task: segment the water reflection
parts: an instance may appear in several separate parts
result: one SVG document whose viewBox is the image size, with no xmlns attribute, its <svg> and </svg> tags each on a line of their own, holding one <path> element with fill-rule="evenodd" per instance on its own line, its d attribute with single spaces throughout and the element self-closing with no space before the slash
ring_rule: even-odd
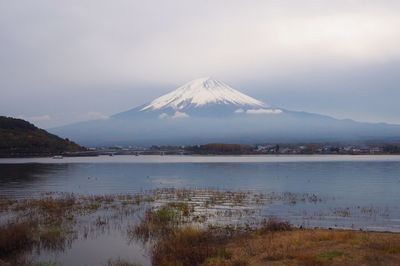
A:
<svg viewBox="0 0 400 266">
<path fill-rule="evenodd" d="M 0 194 L 18 197 L 36 194 L 49 191 L 100 194 L 111 193 L 130 193 L 147 189 L 167 187 L 182 187 L 254 190 L 269 192 L 317 193 L 324 196 L 335 197 L 340 204 L 348 202 L 356 204 L 367 204 L 392 205 L 400 200 L 399 192 L 400 186 L 400 162 L 384 162 L 380 161 L 372 162 L 334 162 L 288 162 L 266 163 L 124 163 L 85 163 L 63 164 L 0 164 Z"/>
<path fill-rule="evenodd" d="M 53 176 L 58 176 L 67 169 L 71 165 L 63 164 L 57 165 L 35 164 L 22 164 L 17 166 L 12 164 L 0 164 L 0 196 L 22 197 L 36 194 L 39 192 L 45 191 L 49 181 Z"/>
</svg>

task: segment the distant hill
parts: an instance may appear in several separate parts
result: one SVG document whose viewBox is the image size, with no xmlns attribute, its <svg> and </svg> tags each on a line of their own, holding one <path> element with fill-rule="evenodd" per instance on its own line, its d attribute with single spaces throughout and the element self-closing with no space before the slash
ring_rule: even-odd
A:
<svg viewBox="0 0 400 266">
<path fill-rule="evenodd" d="M 38 128 L 25 120 L 2 116 L 0 116 L 0 157 L 14 157 L 37 156 L 45 156 L 62 154 L 66 152 L 72 152 L 81 151 L 85 149 L 77 144 L 66 139 L 63 139 L 42 129 Z"/>
</svg>

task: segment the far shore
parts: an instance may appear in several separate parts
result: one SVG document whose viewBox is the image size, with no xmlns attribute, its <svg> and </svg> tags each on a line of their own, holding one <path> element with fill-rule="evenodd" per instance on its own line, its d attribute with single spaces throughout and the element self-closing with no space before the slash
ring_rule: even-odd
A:
<svg viewBox="0 0 400 266">
<path fill-rule="evenodd" d="M 236 163 L 263 163 L 286 162 L 323 162 L 346 161 L 362 162 L 365 161 L 400 161 L 400 155 L 389 154 L 369 155 L 341 155 L 300 154 L 281 155 L 275 154 L 277 155 L 137 155 L 119 155 L 79 156 L 45 157 L 23 157 L 17 158 L 13 157 L 7 158 L 0 158 L 0 164 L 14 164 L 37 163 L 46 163 L 50 164 L 55 163 L 110 163 L 114 162 L 123 163 Z"/>
</svg>

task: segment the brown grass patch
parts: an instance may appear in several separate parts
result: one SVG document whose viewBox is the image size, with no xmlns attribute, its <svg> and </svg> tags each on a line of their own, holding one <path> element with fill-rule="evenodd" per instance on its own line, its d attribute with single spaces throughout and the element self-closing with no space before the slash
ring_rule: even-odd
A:
<svg viewBox="0 0 400 266">
<path fill-rule="evenodd" d="M 139 224 L 133 227 L 128 229 L 128 233 L 132 238 L 136 238 L 144 241 L 148 241 L 151 238 L 157 239 L 158 238 L 169 235 L 179 228 L 179 226 L 189 221 L 189 214 L 194 210 L 186 203 L 177 203 L 169 203 L 162 206 L 157 209 L 151 209 L 146 211 L 144 217 Z"/>
<path fill-rule="evenodd" d="M 107 266 L 139 266 L 139 264 L 133 263 L 130 262 L 125 260 L 119 259 L 109 259 L 107 263 Z"/>
<path fill-rule="evenodd" d="M 37 226 L 37 224 L 30 221 L 16 223 L 9 223 L 5 225 L 0 227 L 0 259 L 5 259 L 16 256 L 26 251 L 30 251 L 35 243 L 34 234 L 33 232 Z"/>
<path fill-rule="evenodd" d="M 268 232 L 288 231 L 292 230 L 292 226 L 289 222 L 280 220 L 275 218 L 269 218 L 271 219 L 267 219 L 262 222 L 259 231 L 263 233 Z"/>
<path fill-rule="evenodd" d="M 251 265 L 263 265 L 267 264 L 278 265 L 400 265 L 400 234 L 393 233 L 363 232 L 340 230 L 310 229 L 300 230 L 296 228 L 291 231 L 268 231 L 261 229 L 255 233 L 245 234 L 238 238 L 230 240 L 227 246 L 233 257 L 226 262 L 229 266 L 232 261 L 239 259 L 246 261 Z"/>
<path fill-rule="evenodd" d="M 161 239 L 154 245 L 152 252 L 152 261 L 154 265 L 200 265 L 204 263 L 208 265 L 222 265 L 219 263 L 230 258 L 231 254 L 226 250 L 225 246 L 226 238 L 211 231 L 201 229 L 193 227 L 184 227 L 176 230 L 168 236 Z"/>
</svg>

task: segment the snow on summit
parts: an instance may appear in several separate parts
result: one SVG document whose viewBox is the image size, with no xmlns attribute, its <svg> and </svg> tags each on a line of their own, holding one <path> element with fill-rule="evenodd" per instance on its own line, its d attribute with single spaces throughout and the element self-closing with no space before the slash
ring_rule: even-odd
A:
<svg viewBox="0 0 400 266">
<path fill-rule="evenodd" d="M 198 107 L 211 104 L 217 104 L 234 105 L 239 107 L 256 108 L 265 108 L 268 106 L 263 102 L 246 95 L 232 88 L 223 82 L 207 77 L 193 80 L 187 83 L 173 91 L 162 96 L 154 100 L 148 105 L 141 109 L 141 111 L 150 110 L 158 110 L 167 108 L 171 108 L 175 110 L 179 110 L 186 109 L 190 107 Z"/>
</svg>

